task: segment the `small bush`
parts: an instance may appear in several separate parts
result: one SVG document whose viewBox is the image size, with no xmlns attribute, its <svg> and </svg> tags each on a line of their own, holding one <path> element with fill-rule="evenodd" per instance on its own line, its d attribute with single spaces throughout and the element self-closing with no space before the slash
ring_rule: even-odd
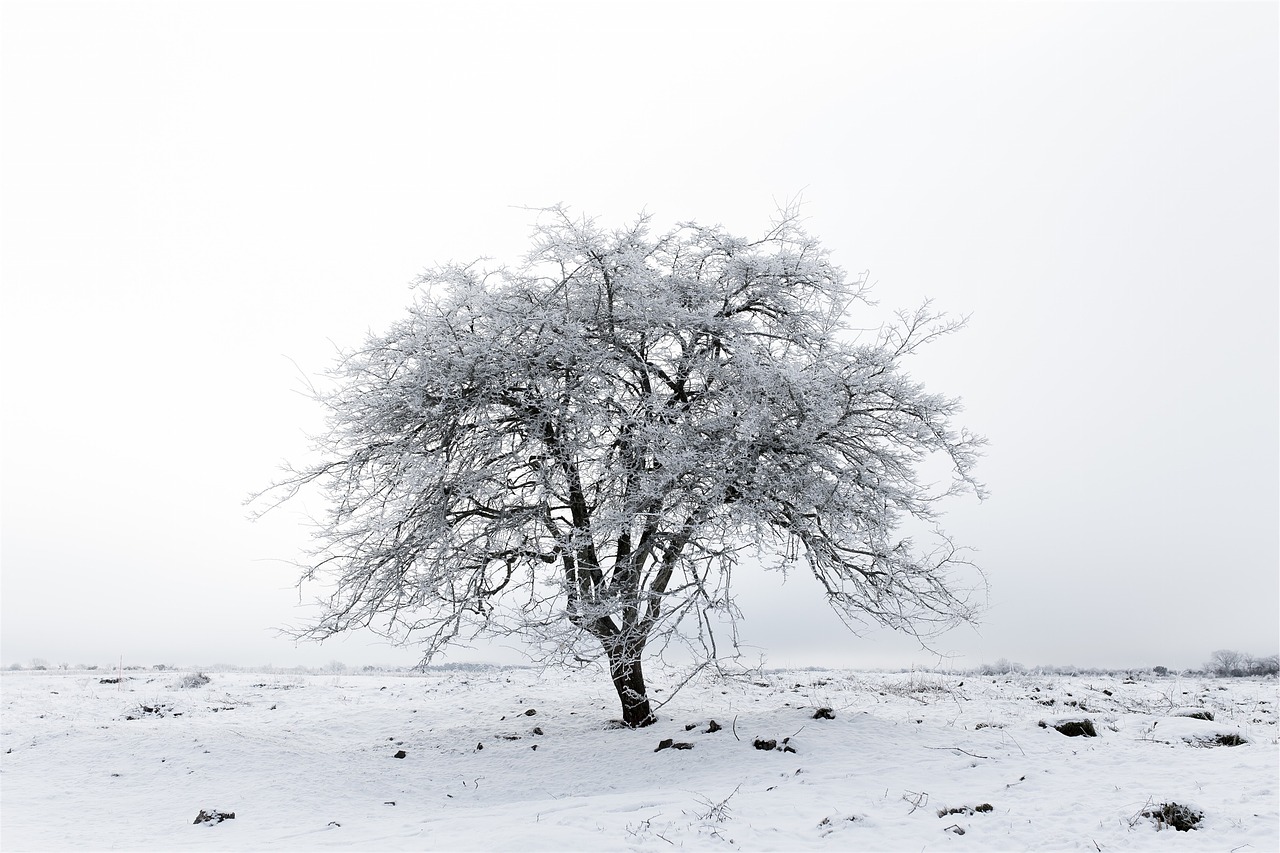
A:
<svg viewBox="0 0 1280 853">
<path fill-rule="evenodd" d="M 180 689 L 195 689 L 209 684 L 211 680 L 208 676 L 201 672 L 184 676 L 180 679 L 177 685 Z"/>
<path fill-rule="evenodd" d="M 1175 830 L 1184 832 L 1195 829 L 1197 824 L 1203 819 L 1203 813 L 1190 807 L 1175 803 L 1165 803 L 1151 809 L 1143 811 L 1142 815 L 1155 821 L 1158 831 L 1166 826 L 1172 826 Z"/>
</svg>

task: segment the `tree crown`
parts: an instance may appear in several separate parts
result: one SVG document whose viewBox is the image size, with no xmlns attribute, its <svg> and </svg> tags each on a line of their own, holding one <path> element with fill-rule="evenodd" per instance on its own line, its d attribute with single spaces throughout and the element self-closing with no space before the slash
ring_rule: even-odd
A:
<svg viewBox="0 0 1280 853">
<path fill-rule="evenodd" d="M 329 431 L 315 440 L 322 460 L 291 472 L 276 487 L 282 500 L 313 484 L 327 497 L 327 514 L 318 520 L 318 546 L 304 579 L 325 579 L 333 588 L 313 637 L 366 625 L 424 642 L 428 655 L 467 630 L 517 631 L 580 655 L 582 634 L 639 652 L 651 636 L 673 637 L 684 623 L 714 657 L 714 621 L 735 614 L 729 582 L 742 549 L 767 550 L 804 563 L 840 615 L 910 630 L 972 617 L 973 607 L 949 572 L 964 560 L 946 538 L 926 553 L 896 533 L 906 519 L 935 523 L 940 496 L 983 489 L 972 473 L 983 440 L 953 425 L 958 400 L 928 393 L 902 370 L 902 360 L 927 342 L 962 325 L 924 307 L 869 335 L 849 327 L 851 308 L 869 301 L 866 275 L 850 279 L 786 211 L 760 240 L 747 240 L 691 222 L 654 236 L 647 218 L 612 232 L 555 207 L 542 212 L 529 257 L 517 268 L 449 264 L 424 273 L 408 317 L 343 356 L 329 376 L 333 388 L 317 395 L 329 411 Z M 920 483 L 917 465 L 938 452 L 950 461 L 952 481 L 939 491 Z"/>
</svg>

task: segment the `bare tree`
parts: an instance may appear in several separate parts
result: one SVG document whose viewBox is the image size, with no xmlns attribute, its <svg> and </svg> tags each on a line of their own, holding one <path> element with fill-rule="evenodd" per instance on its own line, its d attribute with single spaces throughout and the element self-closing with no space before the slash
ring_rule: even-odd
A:
<svg viewBox="0 0 1280 853">
<path fill-rule="evenodd" d="M 1244 674 L 1247 669 L 1247 662 L 1248 656 L 1238 651 L 1226 649 L 1221 649 L 1213 652 L 1210 661 L 1206 666 L 1207 671 L 1223 677 L 1240 676 Z"/>
<path fill-rule="evenodd" d="M 1276 655 L 1255 659 L 1251 654 L 1227 649 L 1213 651 L 1210 661 L 1204 666 L 1207 671 L 1221 677 L 1267 676 L 1280 673 L 1280 656 Z"/>
<path fill-rule="evenodd" d="M 748 240 L 690 222 L 653 237 L 646 219 L 612 232 L 555 208 L 540 212 L 531 253 L 517 269 L 447 264 L 423 275 L 409 317 L 342 356 L 317 398 L 329 409 L 329 432 L 315 440 L 321 460 L 290 472 L 270 490 L 275 504 L 315 485 L 327 499 L 327 514 L 317 520 L 317 547 L 301 581 L 324 583 L 323 616 L 304 633 L 319 639 L 356 627 L 371 627 L 398 641 L 422 643 L 426 658 L 461 636 L 517 633 L 571 661 L 606 657 L 627 725 L 643 726 L 654 720 L 641 666 L 648 646 L 684 638 L 709 662 L 725 654 L 716 637 L 738 616 L 731 593 L 732 572 L 744 550 L 804 564 L 841 617 L 917 632 L 973 617 L 968 587 L 956 582 L 955 567 L 968 564 L 944 536 L 930 549 L 895 534 L 906 518 L 935 524 L 939 497 L 983 489 L 970 473 L 983 440 L 951 424 L 959 401 L 925 392 L 900 366 L 920 346 L 962 325 L 924 307 L 875 332 L 855 332 L 849 324 L 851 306 L 868 302 L 865 275 L 850 280 L 786 210 L 761 240 Z M 932 454 L 944 454 L 953 475 L 938 489 L 919 482 L 917 464 Z"/>
</svg>

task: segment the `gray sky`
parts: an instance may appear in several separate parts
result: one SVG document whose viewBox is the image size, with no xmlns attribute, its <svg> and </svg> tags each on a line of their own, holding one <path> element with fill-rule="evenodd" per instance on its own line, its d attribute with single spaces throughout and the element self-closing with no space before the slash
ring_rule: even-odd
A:
<svg viewBox="0 0 1280 853">
<path fill-rule="evenodd" d="M 691 217 L 755 235 L 780 203 L 803 193 L 807 226 L 851 273 L 869 268 L 880 304 L 866 324 L 927 297 L 972 322 L 912 365 L 931 389 L 965 397 L 964 423 L 992 441 L 980 473 L 993 497 L 954 503 L 947 528 L 977 551 L 992 591 L 984 624 L 935 641 L 965 666 L 1004 657 L 1030 664 L 1193 666 L 1222 646 L 1266 655 L 1277 651 L 1280 560 L 1280 160 L 1279 7 L 1274 3 L 861 4 L 749 3 L 7 2 L 3 5 L 3 353 L 0 542 L 4 664 L 40 657 L 56 663 L 412 663 L 417 657 L 365 637 L 300 648 L 269 630 L 300 618 L 293 560 L 306 542 L 295 510 L 249 524 L 241 500 L 271 480 L 281 459 L 301 459 L 321 413 L 297 393 L 300 372 L 323 371 L 335 350 L 396 319 L 410 299 L 409 280 L 435 261 L 522 253 L 535 206 L 560 202 L 618 224 L 645 208 L 663 225 Z M 777 664 L 903 665 L 937 660 L 902 638 L 846 635 L 809 578 L 741 571 L 744 637 Z M 508 655 L 480 648 L 458 658 Z"/>
</svg>

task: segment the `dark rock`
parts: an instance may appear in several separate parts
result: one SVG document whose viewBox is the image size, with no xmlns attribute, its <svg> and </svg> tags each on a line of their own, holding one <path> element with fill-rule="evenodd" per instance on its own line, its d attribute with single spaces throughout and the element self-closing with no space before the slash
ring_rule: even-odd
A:
<svg viewBox="0 0 1280 853">
<path fill-rule="evenodd" d="M 537 714 L 536 709 L 529 709 L 524 712 L 524 716 L 533 716 Z"/>
<path fill-rule="evenodd" d="M 393 757 L 397 759 L 404 759 L 408 754 L 403 750 L 398 750 Z"/>
<path fill-rule="evenodd" d="M 531 734 L 540 736 L 543 735 L 543 730 L 539 727 L 535 726 Z"/>
<path fill-rule="evenodd" d="M 688 750 L 694 748 L 694 744 L 685 742 L 676 742 L 671 744 L 671 748 L 678 750 Z"/>
<path fill-rule="evenodd" d="M 685 724 L 684 730 L 689 731 L 697 727 L 698 724 L 695 723 Z"/>
<path fill-rule="evenodd" d="M 754 739 L 753 743 L 754 749 L 765 751 L 777 750 L 777 741 L 772 739 Z"/>
<path fill-rule="evenodd" d="M 812 719 L 824 719 L 831 720 L 835 719 L 833 709 L 826 707 L 820 707 L 815 712 Z"/>
<path fill-rule="evenodd" d="M 1097 732 L 1090 719 L 1079 719 L 1077 720 L 1062 720 L 1051 724 L 1053 728 L 1065 736 L 1072 737 L 1082 736 L 1087 737 L 1097 737 Z M 1039 726 L 1044 729 L 1051 725 L 1041 720 Z"/>
<path fill-rule="evenodd" d="M 215 824 L 225 820 L 235 819 L 236 816 L 234 812 L 222 812 L 214 810 L 208 811 L 201 809 L 193 824 L 210 823 Z"/>
<path fill-rule="evenodd" d="M 654 750 L 655 752 L 672 747 L 674 740 L 670 738 L 668 738 L 660 741 L 660 742 L 656 749 Z"/>
<path fill-rule="evenodd" d="M 722 730 L 722 726 L 720 726 L 714 719 L 709 722 L 708 728 L 704 733 L 713 733 Z"/>
</svg>

